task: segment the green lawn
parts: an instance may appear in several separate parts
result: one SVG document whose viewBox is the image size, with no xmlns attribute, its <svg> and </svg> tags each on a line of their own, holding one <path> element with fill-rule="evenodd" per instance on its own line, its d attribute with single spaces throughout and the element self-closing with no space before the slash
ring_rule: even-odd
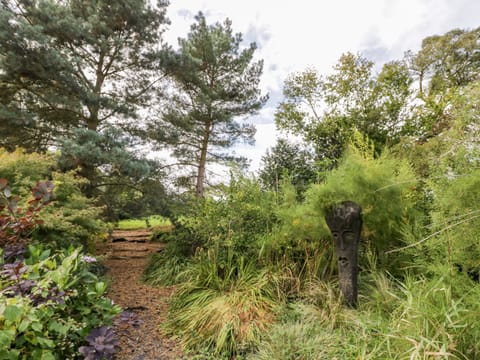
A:
<svg viewBox="0 0 480 360">
<path fill-rule="evenodd" d="M 116 228 L 123 230 L 129 230 L 140 229 L 148 227 L 153 227 L 151 228 L 170 226 L 171 224 L 170 220 L 159 215 L 152 215 L 147 218 L 137 219 L 127 219 L 119 221 L 119 222 Z"/>
</svg>

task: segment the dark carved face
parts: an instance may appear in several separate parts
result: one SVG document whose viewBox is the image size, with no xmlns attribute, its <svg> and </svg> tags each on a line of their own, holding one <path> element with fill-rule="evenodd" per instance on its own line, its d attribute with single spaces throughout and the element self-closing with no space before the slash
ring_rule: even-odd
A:
<svg viewBox="0 0 480 360">
<path fill-rule="evenodd" d="M 362 223 L 361 216 L 361 209 L 359 205 L 348 201 L 343 203 L 332 211 L 326 219 L 332 234 L 339 262 L 340 267 L 348 268 L 350 264 L 356 267 L 357 260 L 358 246 L 360 235 Z"/>
<path fill-rule="evenodd" d="M 348 267 L 349 264 L 353 264 L 352 260 L 356 259 L 358 251 L 358 246 L 360 234 L 356 233 L 351 230 L 346 230 L 342 231 L 338 231 L 332 232 L 334 242 L 337 254 L 340 267 Z"/>
</svg>

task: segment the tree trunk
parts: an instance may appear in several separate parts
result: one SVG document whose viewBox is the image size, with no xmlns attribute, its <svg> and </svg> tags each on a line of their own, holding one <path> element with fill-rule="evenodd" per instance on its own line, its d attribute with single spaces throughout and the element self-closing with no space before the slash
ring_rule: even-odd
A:
<svg viewBox="0 0 480 360">
<path fill-rule="evenodd" d="M 105 74 L 102 72 L 105 55 L 101 53 L 98 61 L 96 73 L 96 80 L 93 88 L 93 92 L 97 98 L 96 103 L 92 104 L 88 107 L 89 111 L 89 115 L 87 119 L 87 129 L 92 131 L 97 132 L 100 124 L 99 116 L 100 110 L 100 98 L 103 85 L 105 78 Z M 81 187 L 83 192 L 89 199 L 95 196 L 96 182 L 96 170 L 93 164 L 89 163 L 87 159 L 79 159 L 80 164 L 80 169 L 79 174 L 89 181 Z"/>
<path fill-rule="evenodd" d="M 204 138 L 203 139 L 200 156 L 197 176 L 196 193 L 196 197 L 203 197 L 204 189 L 205 174 L 206 168 L 207 152 L 210 134 L 211 132 L 211 127 L 208 123 L 205 128 Z"/>
<path fill-rule="evenodd" d="M 423 71 L 422 71 L 419 76 L 419 94 L 420 98 L 423 98 L 423 79 L 424 75 Z"/>
</svg>

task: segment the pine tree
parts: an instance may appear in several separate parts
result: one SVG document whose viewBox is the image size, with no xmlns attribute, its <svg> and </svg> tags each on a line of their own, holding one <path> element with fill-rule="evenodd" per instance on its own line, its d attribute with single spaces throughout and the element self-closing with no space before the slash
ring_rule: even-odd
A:
<svg viewBox="0 0 480 360">
<path fill-rule="evenodd" d="M 256 47 L 255 43 L 242 49 L 242 37 L 240 33 L 233 34 L 230 20 L 208 26 L 204 14 L 199 13 L 186 39 L 179 39 L 179 50 L 168 54 L 165 58 L 166 71 L 171 75 L 172 84 L 169 100 L 162 117 L 163 124 L 155 124 L 157 133 L 166 132 L 175 140 L 174 156 L 180 160 L 182 164 L 192 166 L 196 171 L 196 196 L 203 196 L 207 162 L 222 162 L 239 159 L 229 155 L 224 151 L 240 140 L 254 142 L 255 129 L 252 125 L 239 122 L 239 116 L 254 114 L 267 100 L 267 96 L 261 96 L 258 86 L 263 67 L 263 61 L 252 62 Z"/>
<path fill-rule="evenodd" d="M 12 147 L 19 145 L 30 150 L 44 150 L 52 144 L 57 144 L 61 137 L 73 138 L 72 134 L 75 129 L 86 129 L 93 132 L 100 132 L 108 125 L 130 131 L 135 129 L 131 121 L 137 117 L 137 112 L 149 99 L 149 92 L 158 78 L 159 42 L 161 38 L 161 27 L 167 21 L 165 15 L 166 1 L 161 0 L 155 8 L 143 0 L 72 0 L 60 1 L 38 0 L 1 0 L 0 22 L 0 146 Z M 75 164 L 81 167 L 82 174 L 92 182 L 95 176 L 95 168 L 82 158 L 78 158 Z M 157 72 L 157 79 L 151 76 Z M 87 147 L 93 144 L 79 144 Z"/>
</svg>

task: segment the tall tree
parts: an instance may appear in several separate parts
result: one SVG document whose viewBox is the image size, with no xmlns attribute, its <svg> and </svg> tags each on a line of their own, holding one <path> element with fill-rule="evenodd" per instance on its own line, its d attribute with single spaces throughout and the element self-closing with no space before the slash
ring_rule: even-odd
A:
<svg viewBox="0 0 480 360">
<path fill-rule="evenodd" d="M 151 76 L 158 70 L 158 51 L 162 25 L 166 23 L 165 12 L 167 1 L 161 0 L 154 7 L 144 0 L 68 0 L 62 1 L 40 0 L 1 0 L 0 17 L 0 99 L 0 146 L 20 145 L 31 150 L 43 150 L 48 146 L 57 143 L 61 136 L 71 137 L 72 130 L 80 128 L 96 133 L 111 125 L 130 131 L 136 126 L 130 120 L 137 118 L 137 112 L 149 99 L 149 91 L 158 79 Z M 95 168 L 82 158 L 77 158 L 76 165 L 80 166 L 82 174 L 93 182 L 95 175 Z M 87 140 L 93 136 L 76 138 Z M 79 145 L 93 146 L 87 143 Z"/>
<path fill-rule="evenodd" d="M 411 94 L 410 87 L 412 80 L 404 63 L 396 62 L 386 63 L 379 74 L 373 74 L 373 63 L 359 55 L 348 53 L 341 56 L 330 75 L 323 77 L 313 68 L 292 75 L 285 81 L 284 92 L 285 99 L 278 107 L 275 116 L 276 124 L 280 129 L 301 137 L 316 150 L 317 163 L 322 163 L 323 170 L 333 167 L 356 130 L 367 136 L 373 141 L 378 153 L 387 144 L 398 141 L 405 118 L 405 109 Z"/>
<path fill-rule="evenodd" d="M 456 95 L 457 90 L 477 80 L 480 72 L 480 28 L 470 30 L 454 29 L 442 35 L 436 35 L 425 38 L 422 42 L 421 48 L 416 54 L 410 51 L 405 54 L 409 67 L 418 84 L 418 92 L 417 96 L 420 102 L 416 110 L 416 114 L 410 126 L 409 132 L 425 139 L 437 135 L 449 126 L 449 117 L 448 110 L 451 106 Z"/>
<path fill-rule="evenodd" d="M 289 180 L 295 188 L 300 196 L 302 195 L 309 185 L 313 183 L 317 178 L 315 168 L 314 157 L 311 151 L 303 148 L 298 144 L 289 142 L 285 139 L 279 139 L 275 145 L 261 158 L 261 166 L 259 172 L 259 178 L 263 186 L 277 191 L 283 180 Z"/>
<path fill-rule="evenodd" d="M 242 34 L 233 34 L 230 20 L 208 26 L 204 15 L 200 12 L 195 18 L 196 22 L 191 26 L 191 30 L 186 39 L 179 39 L 179 50 L 169 53 L 165 61 L 167 72 L 172 75 L 169 102 L 165 108 L 161 119 L 167 126 L 156 125 L 158 133 L 163 128 L 175 141 L 175 148 L 173 154 L 182 164 L 191 166 L 195 171 L 197 196 L 203 196 L 207 162 L 221 163 L 239 159 L 225 151 L 240 140 L 254 142 L 255 129 L 253 125 L 241 123 L 239 117 L 255 113 L 267 100 L 267 96 L 261 96 L 258 86 L 263 67 L 263 61 L 253 61 L 256 45 L 252 43 L 247 47 L 242 46 Z"/>
</svg>

